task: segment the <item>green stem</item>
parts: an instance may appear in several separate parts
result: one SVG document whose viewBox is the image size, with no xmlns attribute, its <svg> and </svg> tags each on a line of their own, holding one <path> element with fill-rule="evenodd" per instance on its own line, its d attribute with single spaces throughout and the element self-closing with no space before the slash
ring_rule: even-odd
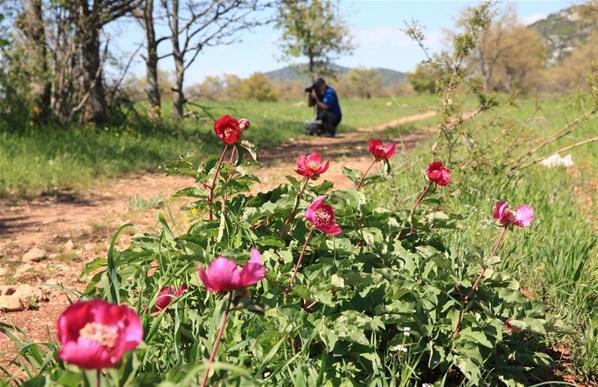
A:
<svg viewBox="0 0 598 387">
<path fill-rule="evenodd" d="M 301 265 L 305 252 L 307 246 L 309 242 L 312 237 L 315 230 L 315 228 L 311 228 L 307 236 L 299 257 L 294 269 L 289 285 L 286 291 L 289 292 L 293 286 L 296 278 L 296 276 Z"/>
<path fill-rule="evenodd" d="M 461 305 L 457 325 L 453 334 L 453 335 L 457 334 L 460 330 L 464 312 L 466 306 L 481 282 L 487 268 L 486 264 L 482 264 L 482 267 L 468 294 L 461 298 Z M 505 236 L 509 226 L 504 226 L 499 235 L 491 251 L 490 256 L 495 256 Z"/>
<path fill-rule="evenodd" d="M 213 178 L 212 183 L 209 188 L 208 200 L 209 208 L 209 220 L 213 220 L 213 210 L 212 206 L 214 197 L 214 192 L 216 185 L 217 180 L 226 152 L 228 149 L 228 144 L 225 145 L 218 161 L 215 173 Z"/>
<path fill-rule="evenodd" d="M 416 200 L 415 204 L 414 205 L 410 211 L 408 218 L 410 225 L 410 233 L 413 233 L 413 216 L 415 211 L 419 206 L 423 200 L 425 196 L 434 184 L 431 180 L 429 183 L 420 194 Z M 400 231 L 397 235 L 397 240 L 400 236 Z"/>
<path fill-rule="evenodd" d="M 306 189 L 310 179 L 309 177 L 305 177 L 303 184 L 300 189 L 298 193 L 295 201 L 294 206 L 289 214 L 283 223 L 283 224 L 281 228 L 281 238 L 283 238 L 288 230 L 287 231 L 287 226 L 289 225 L 293 218 L 295 216 L 303 194 Z"/>
<path fill-rule="evenodd" d="M 207 367 L 204 373 L 202 380 L 201 387 L 205 387 L 208 379 L 212 364 L 215 358 L 218 351 L 221 340 L 226 326 L 230 309 L 232 303 L 234 291 L 229 292 L 229 296 L 225 310 L 223 314 L 220 326 L 218 330 L 217 335 L 210 354 Z"/>
<path fill-rule="evenodd" d="M 378 160 L 376 159 L 373 160 L 373 161 L 366 170 L 362 176 L 362 177 L 356 187 L 356 190 L 359 191 L 367 175 Z"/>
</svg>

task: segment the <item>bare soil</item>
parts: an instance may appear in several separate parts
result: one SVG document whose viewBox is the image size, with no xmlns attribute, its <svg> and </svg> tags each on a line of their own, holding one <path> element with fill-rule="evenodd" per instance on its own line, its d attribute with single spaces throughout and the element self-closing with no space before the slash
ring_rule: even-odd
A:
<svg viewBox="0 0 598 387">
<path fill-rule="evenodd" d="M 144 173 L 110 181 L 87 192 L 75 193 L 67 191 L 30 201 L 16 202 L 0 201 L 0 285 L 25 283 L 37 286 L 47 286 L 55 289 L 56 285 L 75 290 L 82 290 L 86 281 L 79 276 L 86 262 L 106 254 L 111 234 L 123 223 L 133 223 L 131 231 L 122 237 L 119 243 L 121 247 L 126 246 L 135 233 L 152 231 L 157 228 L 157 215 L 167 209 L 177 216 L 185 214 L 177 213 L 182 201 L 171 197 L 177 191 L 192 184 L 188 178 L 170 176 L 156 173 Z M 263 182 L 256 188 L 260 190 L 271 188 L 283 181 L 285 175 L 292 175 L 295 167 L 294 161 L 300 153 L 318 151 L 324 158 L 332 161 L 325 178 L 334 183 L 336 188 L 347 188 L 353 183 L 341 173 L 341 165 L 349 165 L 353 168 L 363 170 L 371 163 L 366 140 L 381 130 L 403 124 L 434 117 L 434 111 L 401 118 L 381 125 L 360 129 L 354 132 L 340 134 L 334 138 L 301 136 L 277 147 L 260 151 L 258 156 L 263 165 L 254 172 Z M 49 302 L 39 303 L 35 309 L 20 312 L 0 313 L 0 322 L 15 325 L 25 332 L 25 336 L 31 341 L 45 341 L 55 336 L 55 321 L 69 303 L 64 291 L 53 290 Z M 429 135 L 429 131 L 421 131 L 403 136 L 395 140 L 402 146 L 403 151 L 411 148 Z M 47 259 L 29 264 L 22 261 L 22 256 L 33 247 L 41 248 L 47 252 Z M 11 347 L 7 338 L 0 333 L 0 366 L 15 356 L 1 353 Z"/>
</svg>

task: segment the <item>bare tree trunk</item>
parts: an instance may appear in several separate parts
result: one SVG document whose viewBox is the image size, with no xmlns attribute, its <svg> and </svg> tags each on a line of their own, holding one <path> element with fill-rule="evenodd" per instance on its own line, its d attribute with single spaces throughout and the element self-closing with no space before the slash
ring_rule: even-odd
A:
<svg viewBox="0 0 598 387">
<path fill-rule="evenodd" d="M 180 29 L 179 28 L 179 0 L 172 0 L 172 8 L 170 11 L 170 26 L 173 58 L 175 65 L 175 88 L 173 88 L 173 116 L 177 119 L 183 118 L 184 114 L 184 97 L 183 93 L 185 68 L 184 57 L 180 47 L 179 38 Z"/>
<path fill-rule="evenodd" d="M 107 117 L 107 107 L 103 82 L 100 54 L 100 49 L 99 30 L 94 26 L 88 26 L 90 27 L 86 34 L 81 46 L 84 91 L 86 100 L 84 105 L 83 116 L 84 122 L 93 123 L 97 125 L 105 124 Z"/>
<path fill-rule="evenodd" d="M 146 35 L 147 46 L 146 71 L 147 89 L 146 91 L 150 107 L 149 110 L 149 114 L 150 118 L 159 118 L 161 115 L 161 98 L 158 79 L 158 58 L 157 43 L 155 34 L 153 14 L 154 8 L 154 0 L 146 0 L 143 14 L 144 24 Z"/>
<path fill-rule="evenodd" d="M 77 5 L 77 34 L 80 41 L 79 50 L 80 48 L 82 74 L 81 78 L 82 90 L 83 115 L 82 117 L 84 122 L 100 125 L 106 122 L 107 116 L 107 107 L 103 83 L 102 70 L 102 66 L 100 54 L 100 41 L 99 36 L 102 26 L 99 20 L 98 10 L 94 8 L 97 3 L 92 4 L 92 9 L 89 9 L 88 0 L 78 0 Z"/>
<path fill-rule="evenodd" d="M 174 109 L 173 111 L 174 117 L 178 119 L 184 117 L 184 102 L 185 100 L 183 91 L 184 83 L 184 78 L 185 68 L 182 56 L 174 55 L 175 67 L 175 88 L 173 91 L 173 105 Z"/>
<path fill-rule="evenodd" d="M 32 105 L 32 110 L 36 121 L 40 123 L 47 121 L 50 115 L 51 101 L 51 84 L 48 72 L 47 50 L 47 46 L 44 22 L 42 16 L 42 4 L 41 0 L 23 0 L 24 19 L 20 26 L 19 26 L 27 38 L 29 43 L 29 50 L 32 56 L 30 58 L 33 64 L 33 69 L 30 82 L 30 87 L 33 98 Z"/>
</svg>

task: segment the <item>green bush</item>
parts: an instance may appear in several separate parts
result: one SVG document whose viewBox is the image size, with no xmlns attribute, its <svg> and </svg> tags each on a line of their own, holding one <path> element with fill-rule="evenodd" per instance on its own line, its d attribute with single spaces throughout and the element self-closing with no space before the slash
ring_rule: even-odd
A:
<svg viewBox="0 0 598 387">
<path fill-rule="evenodd" d="M 103 382 L 110 385 L 197 384 L 208 365 L 205 360 L 215 340 L 221 315 L 228 309 L 225 297 L 206 292 L 197 275 L 197 264 L 204 266 L 220 255 L 244 262 L 251 247 L 261 250 L 267 275 L 252 291 L 231 293 L 233 306 L 209 383 L 284 385 L 408 385 L 425 383 L 478 385 L 483 384 L 526 385 L 549 378 L 552 361 L 542 350 L 541 339 L 553 325 L 541 303 L 525 298 L 516 279 L 499 268 L 502 260 L 472 245 L 453 250 L 448 248 L 443 233 L 462 233 L 461 214 L 447 212 L 442 203 L 442 188 L 433 189 L 424 200 L 436 210 L 391 211 L 368 194 L 354 189 L 333 191 L 331 182 L 306 184 L 290 176 L 287 183 L 265 193 L 247 194 L 256 178 L 244 172 L 243 155 L 253 151 L 245 142 L 235 163 L 220 164 L 215 156 L 199 164 L 188 158 L 169 164 L 168 171 L 193 178 L 197 184 L 178 193 L 196 199 L 187 208 L 196 220 L 185 233 L 177 235 L 163 217 L 161 233 L 137 235 L 129 247 L 119 252 L 112 246 L 107 257 L 88 263 L 85 273 L 91 277 L 82 298 L 97 298 L 133 306 L 142 317 L 145 333 L 143 346 L 125 358 L 118 369 L 102 373 Z M 73 386 L 95 376 L 63 363 L 57 356 L 57 346 L 51 343 L 44 352 L 39 346 L 23 346 L 21 361 L 30 384 L 55 383 Z M 326 195 L 344 232 L 334 239 L 316 231 L 312 240 L 305 242 L 310 229 L 301 214 L 307 203 L 322 195 Z M 160 314 L 152 313 L 160 289 L 183 284 L 189 288 Z M 375 175 L 364 179 L 364 186 L 373 191 L 389 185 L 387 179 Z M 293 266 L 301 249 L 303 261 L 295 286 L 288 287 Z M 471 288 L 483 265 L 486 274 L 477 291 Z M 357 183 L 361 173 L 345 168 L 346 175 Z M 532 228 L 508 233 L 534 233 Z M 491 207 L 482 210 L 490 215 Z"/>
</svg>

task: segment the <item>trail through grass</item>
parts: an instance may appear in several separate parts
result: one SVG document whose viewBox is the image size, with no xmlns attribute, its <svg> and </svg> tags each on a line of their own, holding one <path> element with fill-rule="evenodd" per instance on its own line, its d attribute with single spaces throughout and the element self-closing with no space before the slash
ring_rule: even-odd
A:
<svg viewBox="0 0 598 387">
<path fill-rule="evenodd" d="M 152 170 L 156 170 L 161 163 L 176 158 L 179 154 L 194 153 L 199 157 L 212 151 L 219 145 L 211 129 L 213 121 L 209 116 L 216 117 L 226 113 L 251 119 L 252 125 L 245 138 L 263 149 L 303 135 L 304 122 L 313 118 L 313 111 L 307 107 L 304 101 L 259 102 L 248 101 L 199 102 L 205 110 L 194 107 L 199 113 L 198 117 L 178 123 L 166 119 L 157 123 L 132 118 L 123 126 L 98 129 L 90 127 L 78 127 L 68 128 L 48 127 L 22 132 L 0 132 L 0 195 L 17 197 L 38 195 L 43 192 L 71 188 L 78 189 L 91 187 L 101 179 L 115 177 L 125 173 Z M 430 96 L 421 97 L 381 98 L 365 100 L 342 100 L 344 114 L 340 132 L 353 130 L 359 127 L 378 124 L 394 119 L 428 110 L 433 100 Z M 169 117 L 168 107 L 163 114 Z"/>
</svg>

